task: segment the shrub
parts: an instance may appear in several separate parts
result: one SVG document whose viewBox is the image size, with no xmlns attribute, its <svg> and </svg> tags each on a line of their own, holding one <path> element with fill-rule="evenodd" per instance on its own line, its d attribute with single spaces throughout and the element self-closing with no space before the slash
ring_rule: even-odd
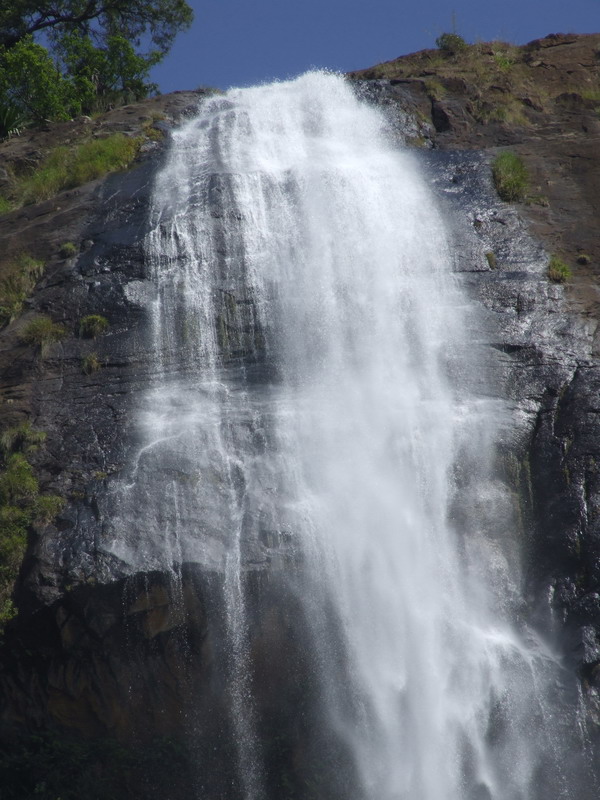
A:
<svg viewBox="0 0 600 800">
<path fill-rule="evenodd" d="M 95 338 L 106 331 L 109 326 L 108 320 L 103 315 L 93 314 L 82 318 L 79 323 L 79 335 L 83 338 Z"/>
<path fill-rule="evenodd" d="M 497 156 L 492 165 L 492 173 L 495 187 L 500 198 L 508 202 L 520 201 L 524 200 L 528 185 L 528 174 L 525 166 L 521 158 L 511 151 L 505 151 Z"/>
<path fill-rule="evenodd" d="M 90 353 L 83 358 L 81 364 L 81 369 L 84 374 L 89 375 L 94 373 L 101 369 L 102 365 L 96 353 Z"/>
<path fill-rule="evenodd" d="M 42 525 L 46 525 L 52 522 L 57 516 L 63 508 L 66 502 L 63 498 L 53 495 L 40 495 L 36 500 L 33 513 L 35 522 Z"/>
<path fill-rule="evenodd" d="M 436 46 L 442 51 L 449 54 L 454 54 L 467 49 L 468 45 L 464 38 L 455 33 L 442 33 L 436 40 Z"/>
<path fill-rule="evenodd" d="M 18 450 L 30 452 L 34 450 L 45 441 L 46 434 L 31 427 L 30 423 L 26 421 L 17 426 L 11 427 L 3 431 L 0 435 L 0 449 L 5 455 Z"/>
<path fill-rule="evenodd" d="M 6 468 L 0 477 L 0 503 L 4 505 L 10 502 L 20 502 L 29 500 L 37 494 L 38 490 L 38 482 L 34 476 L 32 467 L 22 453 L 16 452 L 10 455 L 6 461 Z"/>
<path fill-rule="evenodd" d="M 12 593 L 27 546 L 28 531 L 31 524 L 47 524 L 53 520 L 63 507 L 64 501 L 57 496 L 39 494 L 39 484 L 26 454 L 44 441 L 46 433 L 33 429 L 28 421 L 4 430 L 0 435 L 0 630 L 17 612 L 12 601 Z"/>
<path fill-rule="evenodd" d="M 62 325 L 55 323 L 48 317 L 44 315 L 34 319 L 26 325 L 20 334 L 20 338 L 23 343 L 31 345 L 40 346 L 43 353 L 47 345 L 60 341 L 67 335 L 67 331 Z"/>
<path fill-rule="evenodd" d="M 62 244 L 59 250 L 59 253 L 62 258 L 67 258 L 71 257 L 77 253 L 77 246 L 73 242 L 67 241 Z"/>
<path fill-rule="evenodd" d="M 6 139 L 19 134 L 22 128 L 27 124 L 27 120 L 23 112 L 9 101 L 0 99 L 0 140 Z"/>
<path fill-rule="evenodd" d="M 26 36 L 11 47 L 0 49 L 0 96 L 4 102 L 41 122 L 52 119 L 59 120 L 68 120 L 73 114 L 80 113 L 80 105 L 74 95 L 72 83 L 61 76 L 51 55 L 46 48 L 34 41 L 31 36 Z"/>
<path fill-rule="evenodd" d="M 33 258 L 24 252 L 15 257 L 4 269 L 7 276 L 0 281 L 0 325 L 8 324 L 22 312 L 24 302 L 34 289 L 35 285 L 44 272 L 44 262 Z"/>
<path fill-rule="evenodd" d="M 557 256 L 553 255 L 550 259 L 548 267 L 548 277 L 552 282 L 559 283 L 565 283 L 572 275 L 571 270 L 568 265 Z"/>
</svg>

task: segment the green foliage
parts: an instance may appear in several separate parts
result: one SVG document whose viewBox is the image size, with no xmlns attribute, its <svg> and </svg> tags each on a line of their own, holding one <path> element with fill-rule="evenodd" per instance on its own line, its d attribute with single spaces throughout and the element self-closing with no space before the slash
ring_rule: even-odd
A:
<svg viewBox="0 0 600 800">
<path fill-rule="evenodd" d="M 0 436 L 0 450 L 5 458 L 12 452 L 18 451 L 27 452 L 34 452 L 46 440 L 46 434 L 31 427 L 30 423 L 26 421 L 17 426 L 15 426 L 5 429 Z"/>
<path fill-rule="evenodd" d="M 65 504 L 65 500 L 60 497 L 52 495 L 41 495 L 36 500 L 34 508 L 34 520 L 37 524 L 46 525 L 52 522 L 57 516 L 63 508 Z"/>
<path fill-rule="evenodd" d="M 8 456 L 5 461 L 6 466 L 4 471 L 0 476 L 0 504 L 6 506 L 9 502 L 24 503 L 34 498 L 38 491 L 38 485 L 31 466 L 23 454 L 16 452 Z"/>
<path fill-rule="evenodd" d="M 600 87 L 594 87 L 590 88 L 581 89 L 580 93 L 582 98 L 586 100 L 593 101 L 600 101 Z"/>
<path fill-rule="evenodd" d="M 156 52 L 146 56 L 137 55 L 131 43 L 121 35 L 107 36 L 105 48 L 95 47 L 90 38 L 79 31 L 74 31 L 61 38 L 59 49 L 68 74 L 72 75 L 72 81 L 83 110 L 87 113 L 108 108 L 122 100 L 126 102 L 142 99 L 151 91 L 156 91 L 156 85 L 147 83 L 149 71 L 160 59 L 160 54 Z"/>
<path fill-rule="evenodd" d="M 67 258 L 71 257 L 77 253 L 77 246 L 72 242 L 68 241 L 63 243 L 59 249 L 59 253 L 62 258 Z"/>
<path fill-rule="evenodd" d="M 27 124 L 28 120 L 24 113 L 5 96 L 4 100 L 0 101 L 0 141 L 14 135 L 18 135 L 23 127 Z"/>
<path fill-rule="evenodd" d="M 177 34 L 189 27 L 193 19 L 193 12 L 184 0 L 84 0 L 62 0 L 55 2 L 48 0 L 16 0 L 0 7 L 0 44 L 10 48 L 25 37 L 45 30 L 53 44 L 72 32 L 82 30 L 103 45 L 109 37 L 117 31 L 133 43 L 138 44 L 144 36 L 149 38 L 155 49 L 164 56 L 169 50 Z"/>
<path fill-rule="evenodd" d="M 45 433 L 33 429 L 28 421 L 18 425 L 4 430 L 0 435 L 0 630 L 16 613 L 11 596 L 27 546 L 28 529 L 32 523 L 49 524 L 56 516 L 64 504 L 62 499 L 51 495 L 40 495 L 39 484 L 26 454 L 33 452 L 45 439 Z"/>
<path fill-rule="evenodd" d="M 7 265 L 2 265 L 5 276 L 0 282 L 0 325 L 5 325 L 18 316 L 22 311 L 24 302 L 34 289 L 35 285 L 44 272 L 44 262 L 33 258 L 26 253 L 20 253 L 11 259 Z"/>
<path fill-rule="evenodd" d="M 425 90 L 430 98 L 434 100 L 439 100 L 443 98 L 446 93 L 446 89 L 440 81 L 435 78 L 427 78 L 424 82 L 424 86 Z"/>
<path fill-rule="evenodd" d="M 500 198 L 508 202 L 523 201 L 528 187 L 528 174 L 525 166 L 521 158 L 511 151 L 505 151 L 497 156 L 492 165 L 492 173 L 495 186 Z"/>
<path fill-rule="evenodd" d="M 108 320 L 103 315 L 93 314 L 82 318 L 79 323 L 79 335 L 83 338 L 95 338 L 106 331 L 109 326 Z"/>
<path fill-rule="evenodd" d="M 47 49 L 27 35 L 10 49 L 0 48 L 0 101 L 24 117 L 40 122 L 47 120 L 64 120 L 81 111 L 81 104 L 77 98 L 72 82 L 61 74 Z"/>
<path fill-rule="evenodd" d="M 548 266 L 548 277 L 552 282 L 559 283 L 564 283 L 571 277 L 572 273 L 568 265 L 557 256 L 553 255 L 550 259 Z"/>
<path fill-rule="evenodd" d="M 456 33 L 442 33 L 436 40 L 436 46 L 442 51 L 449 54 L 455 54 L 465 50 L 468 48 L 468 44 L 463 37 Z"/>
<path fill-rule="evenodd" d="M 58 120 L 116 103 L 144 97 L 156 87 L 147 82 L 149 70 L 168 53 L 177 34 L 190 26 L 194 13 L 184 0 L 58 0 L 16 0 L 0 5 L 0 104 L 8 103 L 33 121 Z M 140 50 L 142 43 L 149 46 L 147 53 Z"/>
<path fill-rule="evenodd" d="M 46 347 L 63 339 L 67 335 L 67 331 L 62 325 L 55 323 L 47 316 L 41 315 L 30 321 L 22 330 L 19 337 L 23 343 L 40 347 L 43 353 Z"/>
<path fill-rule="evenodd" d="M 165 135 L 163 131 L 155 126 L 155 120 L 150 120 L 142 125 L 142 129 L 145 137 L 153 141 L 159 141 L 163 139 Z"/>
<path fill-rule="evenodd" d="M 74 148 L 56 147 L 33 172 L 20 177 L 12 194 L 13 201 L 12 205 L 16 207 L 43 201 L 52 197 L 62 190 L 75 187 L 114 171 L 126 168 L 133 161 L 139 150 L 141 139 L 128 137 L 119 132 L 102 139 L 87 141 Z"/>
<path fill-rule="evenodd" d="M 96 353 L 90 353 L 83 358 L 81 363 L 81 367 L 82 371 L 85 375 L 90 375 L 96 372 L 101 369 L 102 365 L 101 361 Z"/>
<path fill-rule="evenodd" d="M 498 67 L 503 71 L 509 71 L 512 67 L 514 63 L 514 59 L 509 52 L 510 51 L 504 51 L 494 52 L 493 57 Z"/>
</svg>

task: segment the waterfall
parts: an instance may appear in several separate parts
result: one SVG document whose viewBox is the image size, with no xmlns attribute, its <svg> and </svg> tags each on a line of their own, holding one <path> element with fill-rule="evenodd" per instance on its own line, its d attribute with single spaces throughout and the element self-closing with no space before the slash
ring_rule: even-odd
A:
<svg viewBox="0 0 600 800">
<path fill-rule="evenodd" d="M 313 72 L 293 81 L 230 92 L 205 101 L 196 117 L 174 132 L 169 157 L 155 184 L 153 228 L 146 244 L 155 293 L 148 303 L 157 362 L 153 387 L 139 416 L 140 449 L 119 501 L 127 538 L 115 533 L 111 552 L 147 569 L 198 563 L 220 575 L 238 795 L 245 800 L 288 797 L 271 789 L 253 673 L 249 574 L 277 575 L 293 597 L 309 665 L 313 751 L 322 750 L 321 764 L 294 797 L 355 800 L 530 800 L 535 797 L 570 797 L 559 766 L 564 748 L 549 721 L 556 664 L 551 651 L 523 623 L 517 624 L 520 585 L 512 503 L 493 471 L 493 444 L 503 404 L 476 395 L 474 375 L 481 370 L 464 330 L 475 313 L 453 272 L 447 231 L 415 156 L 397 145 L 381 112 L 359 101 L 342 77 Z"/>
</svg>

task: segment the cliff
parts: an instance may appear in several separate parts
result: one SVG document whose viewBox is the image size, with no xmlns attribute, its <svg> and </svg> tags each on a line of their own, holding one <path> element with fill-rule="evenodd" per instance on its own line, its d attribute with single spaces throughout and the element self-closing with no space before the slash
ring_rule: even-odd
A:
<svg viewBox="0 0 600 800">
<path fill-rule="evenodd" d="M 115 110 L 95 120 L 75 120 L 1 142 L 0 189 L 10 194 L 17 177 L 41 162 L 53 147 L 120 132 L 140 140 L 138 158 L 128 171 L 110 174 L 0 215 L 0 281 L 9 276 L 20 253 L 43 262 L 44 270 L 20 312 L 0 333 L 0 398 L 3 430 L 28 422 L 47 438 L 29 457 L 43 491 L 65 501 L 55 519 L 33 521 L 14 596 L 20 614 L 6 625 L 0 657 L 2 768 L 34 788 L 45 779 L 31 767 L 37 761 L 45 768 L 60 751 L 65 761 L 80 759 L 98 791 L 144 798 L 163 780 L 165 796 L 185 797 L 191 783 L 203 781 L 207 797 L 229 797 L 231 734 L 227 729 L 223 683 L 229 667 L 221 642 L 223 603 L 219 579 L 208 563 L 186 565 L 180 585 L 167 571 L 143 566 L 135 557 L 115 559 L 107 549 L 115 481 L 126 475 L 136 442 L 131 416 L 151 382 L 155 355 L 147 347 L 148 320 L 141 304 L 150 289 L 143 240 L 147 232 L 153 176 L 163 157 L 168 129 L 194 110 L 202 96 L 186 91 Z M 510 489 L 512 535 L 522 562 L 528 602 L 523 612 L 561 642 L 565 663 L 582 678 L 591 726 L 600 724 L 600 413 L 596 274 L 600 269 L 600 36 L 554 35 L 519 48 L 495 43 L 474 46 L 455 54 L 425 51 L 349 75 L 363 96 L 387 109 L 400 138 L 412 144 L 448 216 L 456 253 L 456 274 L 479 306 L 472 337 L 486 367 L 485 390 L 509 402 L 511 417 L 500 421 L 502 436 L 497 458 L 497 480 Z M 272 565 L 281 557 L 281 546 L 268 541 L 248 557 L 252 656 L 270 761 L 300 797 L 302 768 L 319 750 L 323 769 L 345 757 L 312 738 L 310 666 L 302 652 L 303 626 Z M 527 202 L 509 205 L 498 198 L 491 181 L 491 160 L 503 148 L 522 155 L 531 177 Z M 67 329 L 62 340 L 36 346 L 22 340 L 28 323 L 42 313 Z M 548 255 L 559 254 L 572 268 L 573 276 L 564 287 L 547 279 Z M 93 337 L 81 335 L 81 320 L 94 315 L 106 318 L 109 327 Z M 193 772 L 209 750 L 214 761 L 210 774 Z M 191 676 L 203 686 L 200 696 L 191 689 Z M 56 788 L 70 780 L 59 768 Z M 15 756 L 15 741 L 22 742 L 22 760 Z M 78 743 L 94 741 L 94 755 Z M 194 738 L 194 754 L 181 749 Z M 246 331 L 228 331 L 240 341 Z"/>
</svg>

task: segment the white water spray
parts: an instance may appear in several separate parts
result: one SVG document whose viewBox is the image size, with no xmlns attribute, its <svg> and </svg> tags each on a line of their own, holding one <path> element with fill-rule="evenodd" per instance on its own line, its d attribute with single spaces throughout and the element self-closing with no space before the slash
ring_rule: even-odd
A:
<svg viewBox="0 0 600 800">
<path fill-rule="evenodd" d="M 155 229 L 148 242 L 158 292 L 152 308 L 158 375 L 143 416 L 144 443 L 125 502 L 133 506 L 144 565 L 197 562 L 222 570 L 232 662 L 230 679 L 240 782 L 245 800 L 264 796 L 264 775 L 249 668 L 248 626 L 241 579 L 243 571 L 275 559 L 263 546 L 265 533 L 292 541 L 297 563 L 303 561 L 302 594 L 321 694 L 323 722 L 350 752 L 357 781 L 349 797 L 373 800 L 530 800 L 540 773 L 554 756 L 552 745 L 540 745 L 546 723 L 545 682 L 553 661 L 537 643 L 526 645 L 510 624 L 510 605 L 501 600 L 513 591 L 505 554 L 489 532 L 510 525 L 509 504 L 490 476 L 490 444 L 495 428 L 490 405 L 469 395 L 464 376 L 477 367 L 462 334 L 466 302 L 453 278 L 444 227 L 413 157 L 391 142 L 381 113 L 360 103 L 342 78 L 314 72 L 292 82 L 230 92 L 205 102 L 199 116 L 174 134 L 170 158 L 157 183 Z M 337 642 L 327 639 L 334 622 Z M 568 796 L 555 784 L 555 797 Z"/>
</svg>

